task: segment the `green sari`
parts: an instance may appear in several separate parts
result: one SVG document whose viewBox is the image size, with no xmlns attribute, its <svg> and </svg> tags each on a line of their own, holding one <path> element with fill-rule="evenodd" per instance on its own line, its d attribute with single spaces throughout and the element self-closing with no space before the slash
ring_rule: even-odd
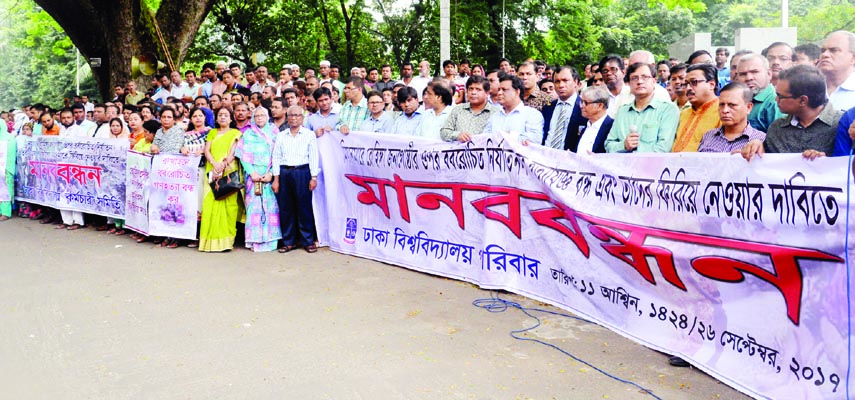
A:
<svg viewBox="0 0 855 400">
<path fill-rule="evenodd" d="M 7 146 L 7 156 L 5 168 L 5 176 L 6 184 L 10 198 L 14 199 L 16 164 L 16 137 L 13 135 L 5 132 L 5 126 L 0 129 L 0 141 L 5 141 Z M 8 217 L 11 217 L 13 201 L 0 201 L 0 215 Z"/>
<path fill-rule="evenodd" d="M 205 192 L 201 214 L 201 221 L 199 251 L 208 252 L 219 252 L 233 249 L 236 232 L 236 223 L 243 219 L 242 193 L 238 192 L 220 200 L 216 200 L 206 177 L 206 184 L 203 188 Z M 210 152 L 214 160 L 222 160 L 228 156 L 232 148 L 241 137 L 241 132 L 236 129 L 232 129 L 220 135 L 217 129 L 213 129 L 208 133 L 207 140 L 210 145 Z M 223 174 L 228 174 L 237 169 L 239 164 L 234 159 L 225 170 Z M 205 170 L 206 174 L 213 170 L 213 165 L 208 161 Z"/>
</svg>

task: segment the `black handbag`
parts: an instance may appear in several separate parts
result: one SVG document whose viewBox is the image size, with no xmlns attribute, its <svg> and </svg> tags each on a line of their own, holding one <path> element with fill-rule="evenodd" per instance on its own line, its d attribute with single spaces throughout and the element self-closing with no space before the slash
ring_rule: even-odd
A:
<svg viewBox="0 0 855 400">
<path fill-rule="evenodd" d="M 221 200 L 244 189 L 245 185 L 240 180 L 240 172 L 238 169 L 211 182 L 210 185 L 214 196 L 216 200 Z"/>
</svg>

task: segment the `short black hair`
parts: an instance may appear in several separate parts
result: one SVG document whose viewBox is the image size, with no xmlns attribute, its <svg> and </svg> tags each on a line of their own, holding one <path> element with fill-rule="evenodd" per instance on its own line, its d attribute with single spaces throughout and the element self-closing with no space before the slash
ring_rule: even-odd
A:
<svg viewBox="0 0 855 400">
<path fill-rule="evenodd" d="M 453 95 L 450 89 L 440 80 L 434 80 L 429 82 L 427 86 L 432 89 L 435 95 L 440 96 L 444 105 L 448 106 L 452 104 L 453 99 Z"/>
<path fill-rule="evenodd" d="M 491 87 L 489 81 L 486 77 L 478 75 L 474 75 L 469 77 L 467 81 L 465 86 L 467 90 L 473 84 L 481 84 L 485 92 L 489 92 Z"/>
<path fill-rule="evenodd" d="M 779 76 L 779 82 L 784 80 L 788 81 L 791 95 L 795 97 L 806 96 L 808 99 L 808 105 L 812 108 L 817 108 L 826 104 L 828 100 L 826 88 L 825 77 L 816 66 L 799 64 L 783 70 Z"/>
<path fill-rule="evenodd" d="M 397 93 L 397 99 L 399 104 L 405 103 L 407 101 L 411 98 L 418 100 L 418 95 L 417 91 L 413 88 L 409 86 L 403 86 Z"/>
<path fill-rule="evenodd" d="M 446 66 L 451 65 L 456 66 L 456 64 L 451 60 L 445 60 L 446 61 L 443 61 L 442 66 L 443 70 Z"/>
<path fill-rule="evenodd" d="M 319 87 L 312 93 L 312 97 L 317 101 L 320 97 L 325 96 L 332 97 L 331 92 L 328 88 L 324 87 Z"/>
<path fill-rule="evenodd" d="M 707 55 L 712 61 L 713 57 L 707 50 L 701 49 L 702 50 L 697 50 L 692 53 L 689 57 L 686 63 L 687 64 L 693 64 L 692 60 L 693 60 L 698 57 L 703 55 Z"/>
<path fill-rule="evenodd" d="M 701 63 L 699 64 L 694 64 L 688 67 L 686 71 L 688 73 L 693 71 L 698 70 L 702 71 L 705 79 L 709 81 L 715 82 L 715 86 L 718 87 L 718 80 L 717 78 L 718 72 L 717 68 L 713 65 L 705 63 Z"/>
<path fill-rule="evenodd" d="M 240 68 L 240 64 L 236 63 L 231 63 L 228 67 L 229 69 L 236 68 Z"/>
<path fill-rule="evenodd" d="M 512 81 L 512 89 L 522 92 L 523 88 L 522 82 L 520 78 L 515 75 L 511 74 L 500 74 L 499 79 L 500 82 L 508 81 Z"/>
<path fill-rule="evenodd" d="M 800 53 L 804 54 L 811 60 L 818 60 L 821 54 L 821 50 L 819 46 L 813 43 L 806 43 L 808 44 L 799 45 L 794 48 L 795 53 Z"/>
<path fill-rule="evenodd" d="M 603 57 L 598 64 L 599 64 L 600 70 L 604 68 L 607 63 L 612 62 L 617 62 L 619 70 L 623 70 L 625 67 L 622 57 L 614 54 L 610 54 Z"/>
</svg>

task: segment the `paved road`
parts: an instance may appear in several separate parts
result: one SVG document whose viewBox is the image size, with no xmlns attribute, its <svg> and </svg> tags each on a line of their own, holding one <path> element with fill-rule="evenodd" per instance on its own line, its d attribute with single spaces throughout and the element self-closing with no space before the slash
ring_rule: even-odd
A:
<svg viewBox="0 0 855 400">
<path fill-rule="evenodd" d="M 254 254 L 242 249 L 227 254 L 202 254 L 189 249 L 161 249 L 87 229 L 74 232 L 60 231 L 18 218 L 0 224 L 0 383 L 3 399 L 540 399 L 654 399 L 636 388 L 616 381 L 546 346 L 512 339 L 508 333 L 534 323 L 517 309 L 495 314 L 472 306 L 473 299 L 489 297 L 489 292 L 467 284 L 321 249 L 318 253 Z M 637 382 L 664 399 L 742 399 L 746 397 L 698 370 L 668 367 L 666 357 L 627 340 L 599 326 L 564 317 L 549 316 L 529 337 L 543 339 L 617 376 Z M 541 305 L 520 296 L 503 294 L 504 298 L 531 306 Z"/>
</svg>

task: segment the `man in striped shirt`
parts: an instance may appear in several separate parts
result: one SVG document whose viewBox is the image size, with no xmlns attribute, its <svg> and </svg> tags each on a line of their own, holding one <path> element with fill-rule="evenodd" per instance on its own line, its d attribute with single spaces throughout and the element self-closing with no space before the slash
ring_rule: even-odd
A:
<svg viewBox="0 0 855 400">
<path fill-rule="evenodd" d="M 317 185 L 317 177 L 319 173 L 319 157 L 315 134 L 303 126 L 303 114 L 300 106 L 290 106 L 286 112 L 289 128 L 282 131 L 277 136 L 273 152 L 273 176 L 272 189 L 276 194 L 280 215 L 280 223 L 283 241 L 283 247 L 279 249 L 279 253 L 285 253 L 301 245 L 311 254 L 317 251 L 315 232 L 315 224 L 312 206 L 312 192 Z"/>
</svg>

